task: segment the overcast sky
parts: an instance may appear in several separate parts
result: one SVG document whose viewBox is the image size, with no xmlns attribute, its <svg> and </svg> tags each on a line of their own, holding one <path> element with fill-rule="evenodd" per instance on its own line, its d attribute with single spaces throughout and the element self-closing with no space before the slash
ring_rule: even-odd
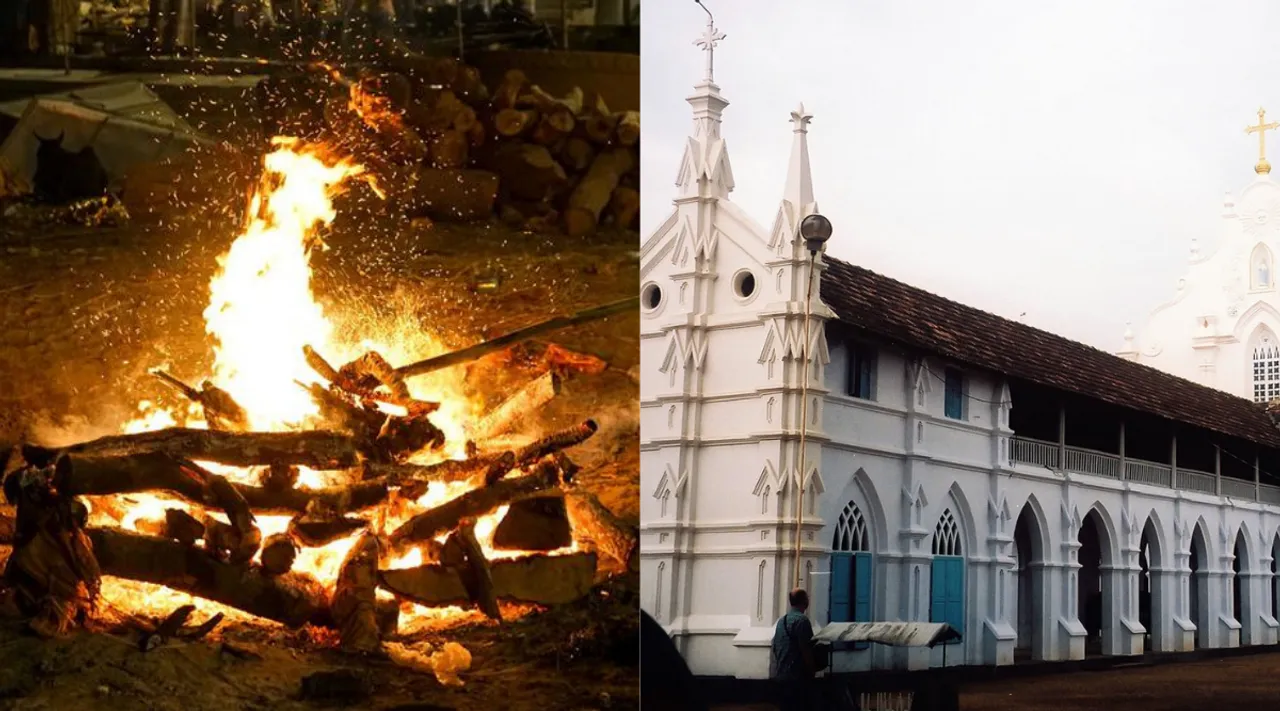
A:
<svg viewBox="0 0 1280 711">
<path fill-rule="evenodd" d="M 729 104 L 723 129 L 738 185 L 730 198 L 769 228 L 783 187 L 791 139 L 789 113 L 801 100 L 814 116 L 809 135 L 816 199 L 835 227 L 829 253 L 965 303 L 1024 321 L 1113 352 L 1121 346 L 1125 321 L 1140 325 L 1152 308 L 1173 296 L 1195 236 L 1204 250 L 1216 243 L 1223 194 L 1238 193 L 1254 178 L 1257 138 L 1244 134 L 1260 106 L 1271 107 L 1270 120 L 1280 120 L 1280 3 L 1252 0 L 1080 1 L 1068 3 L 830 0 L 705 0 L 727 38 L 716 49 L 714 75 Z M 650 0 L 642 13 L 642 232 L 646 237 L 670 211 L 682 141 L 691 126 L 691 109 L 684 101 L 703 72 L 703 54 L 693 44 L 707 17 L 692 0 Z M 1280 167 L 1280 132 L 1270 133 L 1270 160 Z"/>
</svg>

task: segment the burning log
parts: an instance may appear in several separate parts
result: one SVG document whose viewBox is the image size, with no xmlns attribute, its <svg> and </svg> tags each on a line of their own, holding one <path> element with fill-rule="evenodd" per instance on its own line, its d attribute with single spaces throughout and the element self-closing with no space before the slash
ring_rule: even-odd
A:
<svg viewBox="0 0 1280 711">
<path fill-rule="evenodd" d="M 260 530 L 255 527 L 242 531 L 231 525 L 226 524 L 207 516 L 204 521 L 204 550 L 215 558 L 234 564 L 243 564 L 251 560 L 257 552 L 262 539 Z"/>
<path fill-rule="evenodd" d="M 339 630 L 342 647 L 354 651 L 368 653 L 376 650 L 382 645 L 376 611 L 376 590 L 378 581 L 379 545 L 376 536 L 367 534 L 359 539 L 349 552 L 341 566 L 333 597 L 331 612 Z"/>
<path fill-rule="evenodd" d="M 598 550 L 627 568 L 632 569 L 638 565 L 638 534 L 635 528 L 626 524 L 604 506 L 595 495 L 578 487 L 565 487 L 565 501 L 570 523 L 578 538 L 594 544 Z"/>
<path fill-rule="evenodd" d="M 363 519 L 351 517 L 330 517 L 326 518 L 302 516 L 290 520 L 287 530 L 289 535 L 300 544 L 309 547 L 321 547 L 369 526 L 369 522 Z"/>
<path fill-rule="evenodd" d="M 522 329 L 517 330 L 463 349 L 395 368 L 402 377 L 421 375 L 447 367 L 469 362 L 512 345 L 549 332 L 589 322 L 623 312 L 635 312 L 639 304 L 639 297 L 634 297 L 591 308 L 566 316 L 558 316 Z"/>
<path fill-rule="evenodd" d="M 211 430 L 230 431 L 245 431 L 249 429 L 249 420 L 246 411 L 225 391 L 206 380 L 201 384 L 201 389 L 197 390 L 162 370 L 152 370 L 152 374 L 190 400 L 200 405 Z"/>
<path fill-rule="evenodd" d="M 274 534 L 266 539 L 262 547 L 261 564 L 265 572 L 270 575 L 282 575 L 290 571 L 297 556 L 298 548 L 291 537 L 286 534 Z"/>
<path fill-rule="evenodd" d="M 203 523 L 188 513 L 179 509 L 166 509 L 165 516 L 159 535 L 173 539 L 189 546 L 194 545 L 196 541 L 205 538 L 205 527 Z"/>
<path fill-rule="evenodd" d="M 276 463 L 307 466 L 314 469 L 343 469 L 356 465 L 357 453 L 354 440 L 349 436 L 323 431 L 291 432 L 225 432 L 184 428 L 168 428 L 144 433 L 109 436 L 59 449 L 24 444 L 23 454 L 27 461 L 40 466 L 49 464 L 61 453 L 98 457 L 115 457 L 151 453 L 162 453 L 185 459 L 214 461 L 223 464 L 241 467 Z"/>
<path fill-rule="evenodd" d="M 272 464 L 260 473 L 260 482 L 263 488 L 272 491 L 281 491 L 294 488 L 297 482 L 300 473 L 297 467 L 286 465 Z"/>
<path fill-rule="evenodd" d="M 403 486 L 411 482 L 458 482 L 476 479 L 491 467 L 505 461 L 507 471 L 517 466 L 513 455 L 509 460 L 504 452 L 476 456 L 463 460 L 449 460 L 429 465 L 418 465 L 406 463 L 391 463 L 365 462 L 362 466 L 362 476 L 365 480 L 384 479 L 389 485 Z"/>
<path fill-rule="evenodd" d="M 560 556 L 539 555 L 491 561 L 490 568 L 494 596 L 499 600 L 547 605 L 564 604 L 580 598 L 589 592 L 594 583 L 597 563 L 595 554 L 577 553 Z M 456 568 L 438 564 L 432 564 L 414 568 L 379 571 L 380 586 L 398 597 L 428 606 L 468 604 L 472 599 L 461 574 Z"/>
<path fill-rule="evenodd" d="M 443 445 L 445 440 L 444 433 L 429 420 L 427 415 L 410 415 L 405 417 L 388 417 L 371 446 L 364 448 L 364 453 L 371 459 L 378 461 L 400 460 L 427 448 L 436 449 Z"/>
<path fill-rule="evenodd" d="M 439 506 L 415 516 L 390 534 L 389 541 L 392 546 L 401 547 L 407 544 L 434 538 L 440 534 L 456 528 L 464 518 L 477 518 L 502 505 L 540 494 L 557 485 L 561 476 L 559 466 L 554 461 L 544 461 L 539 463 L 529 475 L 497 481 L 493 485 L 471 490 Z"/>
<path fill-rule="evenodd" d="M 333 487 L 317 489 L 289 489 L 281 491 L 270 491 L 266 489 L 237 484 L 233 484 L 253 510 L 268 513 L 284 514 L 293 513 L 306 513 L 309 509 L 317 507 L 334 511 L 355 511 L 375 506 L 386 500 L 390 493 L 386 481 L 374 480 L 341 487 Z"/>
<path fill-rule="evenodd" d="M 560 393 L 561 380 L 554 372 L 548 372 L 527 384 L 482 419 L 474 426 L 473 433 L 480 438 L 492 437 L 510 431 L 519 421 L 551 400 Z"/>
<path fill-rule="evenodd" d="M 573 541 L 572 529 L 568 519 L 564 501 L 562 497 L 530 498 L 513 503 L 495 530 L 493 536 L 493 548 L 501 550 L 551 551 L 570 545 Z"/>
<path fill-rule="evenodd" d="M 518 465 L 522 466 L 537 460 L 545 456 L 584 442 L 598 431 L 598 425 L 594 420 L 588 419 L 578 425 L 553 433 L 525 446 L 516 452 L 515 458 Z"/>
<path fill-rule="evenodd" d="M 257 565 L 238 565 L 216 560 L 200 550 L 177 542 L 115 529 L 89 528 L 87 532 L 103 574 L 157 584 L 228 605 L 260 617 L 277 621 L 294 628 L 325 618 L 328 612 L 325 592 L 320 583 L 310 576 L 297 573 L 269 576 Z"/>
<path fill-rule="evenodd" d="M 454 535 L 461 545 L 465 557 L 466 571 L 463 576 L 469 595 L 487 617 L 502 622 L 501 612 L 498 606 L 490 565 L 475 535 L 474 527 L 476 523 L 471 519 L 465 519 L 459 526 Z"/>
</svg>

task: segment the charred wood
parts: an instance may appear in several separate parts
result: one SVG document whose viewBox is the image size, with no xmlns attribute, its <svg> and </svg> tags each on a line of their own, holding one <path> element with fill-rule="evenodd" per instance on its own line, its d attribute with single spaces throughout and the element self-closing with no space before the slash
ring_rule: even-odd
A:
<svg viewBox="0 0 1280 711">
<path fill-rule="evenodd" d="M 539 555 L 491 561 L 490 568 L 494 594 L 498 600 L 549 605 L 568 603 L 580 598 L 589 592 L 593 585 L 596 571 L 596 555 L 588 553 L 578 553 L 560 556 Z M 458 569 L 444 565 L 434 564 L 405 569 L 383 570 L 379 572 L 381 586 L 398 597 L 428 606 L 458 605 L 470 602 L 471 596 Z"/>
<path fill-rule="evenodd" d="M 101 457 L 162 453 L 181 458 L 212 461 L 233 466 L 250 466 L 276 463 L 301 465 L 316 469 L 341 469 L 354 466 L 357 460 L 355 441 L 349 436 L 323 431 L 291 432 L 225 432 L 184 428 L 169 428 L 143 433 L 111 436 L 59 449 L 28 445 L 23 450 L 28 462 L 42 466 L 52 462 L 59 453 Z"/>
</svg>

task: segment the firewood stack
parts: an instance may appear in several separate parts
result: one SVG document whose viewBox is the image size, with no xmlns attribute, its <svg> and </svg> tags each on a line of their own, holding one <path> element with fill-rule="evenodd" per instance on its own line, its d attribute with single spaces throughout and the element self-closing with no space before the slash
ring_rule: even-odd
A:
<svg viewBox="0 0 1280 711">
<path fill-rule="evenodd" d="M 338 101 L 329 113 L 330 125 L 343 123 L 338 114 L 354 106 L 355 122 L 361 123 L 386 158 L 367 159 L 369 145 L 348 147 L 358 160 L 377 165 L 392 176 L 397 197 L 410 212 L 442 220 L 475 220 L 496 212 L 506 223 L 536 231 L 559 229 L 573 236 L 587 236 L 603 224 L 631 230 L 638 227 L 639 193 L 639 111 L 613 112 L 599 96 L 588 95 L 577 87 L 564 96 L 554 96 L 531 83 L 518 68 L 508 71 L 499 85 L 490 90 L 481 80 L 477 69 L 443 57 L 412 78 L 402 74 L 365 74 L 351 81 L 331 69 L 329 75 L 349 88 L 349 102 Z"/>
<path fill-rule="evenodd" d="M 344 649 L 362 653 L 377 651 L 386 636 L 395 632 L 401 601 L 429 606 L 468 605 L 501 622 L 500 601 L 552 605 L 582 598 L 598 579 L 598 559 L 613 570 L 636 566 L 637 532 L 615 518 L 573 481 L 578 468 L 564 452 L 594 436 L 596 425 L 590 420 L 512 450 L 468 443 L 468 457 L 426 466 L 409 463 L 409 455 L 439 447 L 444 437 L 429 419 L 439 404 L 412 399 L 402 379 L 413 375 L 409 366 L 393 367 L 375 352 L 336 368 L 307 348 L 308 361 L 326 383 L 307 388 L 322 408 L 324 431 L 249 432 L 244 418 L 224 416 L 240 409 L 224 391 L 186 386 L 167 374 L 160 378 L 205 410 L 216 430 L 174 428 L 108 437 L 57 448 L 25 444 L 7 457 L 3 489 L 16 514 L 0 514 L 0 545 L 12 546 L 1 587 L 39 635 L 65 634 L 98 608 L 103 575 L 162 585 L 294 627 L 310 623 L 337 628 Z M 118 521 L 129 505 L 120 494 L 159 493 L 175 501 L 161 519 L 139 521 L 132 530 L 89 520 L 89 505 Z M 293 568 L 301 550 L 356 536 L 334 581 L 323 581 Z M 430 482 L 470 482 L 474 489 L 388 526 L 386 519 L 420 497 Z M 520 557 L 489 560 L 475 533 L 475 520 L 506 506 L 524 513 L 500 522 L 493 546 L 523 551 Z M 497 409 L 532 411 L 554 397 L 559 388 L 523 387 Z M 299 467 L 343 473 L 345 483 L 325 489 L 299 486 Z M 197 461 L 244 468 L 257 475 L 257 484 L 216 474 Z M 290 515 L 287 532 L 262 537 L 260 516 Z M 417 549 L 424 564 L 409 568 L 389 569 L 391 558 Z M 490 437 L 519 429 L 519 419 L 490 426 Z M 378 599 L 378 588 L 394 594 L 394 602 Z M 552 522 L 546 532 L 519 531 Z M 583 551 L 564 551 L 575 540 Z"/>
</svg>

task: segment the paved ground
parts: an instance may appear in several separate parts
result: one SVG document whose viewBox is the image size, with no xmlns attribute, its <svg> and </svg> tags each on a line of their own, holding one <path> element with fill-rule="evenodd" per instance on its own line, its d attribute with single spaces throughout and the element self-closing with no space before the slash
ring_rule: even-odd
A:
<svg viewBox="0 0 1280 711">
<path fill-rule="evenodd" d="M 1195 662 L 1166 664 L 1146 667 L 1129 667 L 1104 671 L 1037 676 L 1001 681 L 975 683 L 961 689 L 960 708 L 964 711 L 1092 711 L 1106 709 L 1123 709 L 1127 711 L 1208 711 L 1220 709 L 1271 709 L 1280 704 L 1280 653 L 1274 653 Z M 717 705 L 712 711 L 775 711 L 776 706 L 767 704 Z"/>
</svg>

